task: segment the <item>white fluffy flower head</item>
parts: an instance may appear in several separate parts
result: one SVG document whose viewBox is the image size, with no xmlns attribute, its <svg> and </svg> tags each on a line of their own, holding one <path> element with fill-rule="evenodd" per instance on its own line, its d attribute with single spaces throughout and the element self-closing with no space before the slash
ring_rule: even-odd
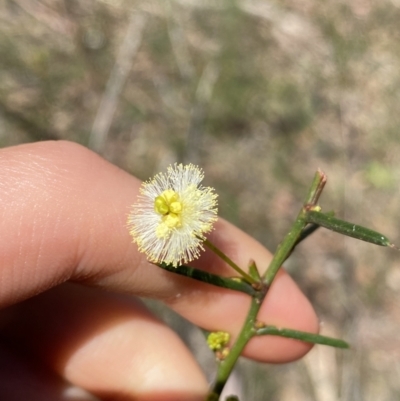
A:
<svg viewBox="0 0 400 401">
<path fill-rule="evenodd" d="M 152 179 L 142 184 L 138 198 L 138 202 L 132 206 L 132 210 L 128 218 L 128 227 L 134 241 L 138 246 L 140 251 L 146 253 L 148 260 L 154 263 L 164 263 L 176 266 L 187 263 L 198 257 L 203 248 L 202 243 L 205 238 L 204 234 L 211 231 L 214 223 L 217 219 L 217 196 L 212 188 L 199 186 L 204 177 L 202 170 L 193 165 L 174 164 L 168 167 L 167 174 L 159 173 Z"/>
</svg>

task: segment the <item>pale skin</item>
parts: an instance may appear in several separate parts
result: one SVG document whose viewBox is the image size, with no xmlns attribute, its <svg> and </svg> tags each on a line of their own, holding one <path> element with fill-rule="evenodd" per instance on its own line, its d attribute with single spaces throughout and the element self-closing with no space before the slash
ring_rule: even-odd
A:
<svg viewBox="0 0 400 401">
<path fill-rule="evenodd" d="M 85 148 L 73 143 L 59 141 L 30 144 L 0 149 L 0 261 L 0 394 L 10 400 L 64 400 L 69 383 L 85 390 L 102 400 L 169 401 L 201 401 L 209 388 L 203 374 L 190 353 L 176 334 L 151 314 L 135 296 L 158 299 L 195 324 L 210 330 L 225 330 L 236 336 L 249 307 L 249 298 L 243 294 L 218 288 L 169 273 L 147 262 L 145 255 L 139 253 L 126 228 L 126 220 L 131 204 L 135 202 L 140 181 Z M 282 270 L 276 279 L 260 311 L 259 320 L 278 326 L 313 332 L 318 332 L 318 320 L 310 304 L 290 277 Z M 255 259 L 261 271 L 266 268 L 271 257 L 270 253 L 252 238 L 220 218 L 209 238 L 240 266 L 246 267 L 250 259 Z M 245 357 L 265 362 L 286 362 L 302 357 L 310 348 L 309 344 L 276 337 L 261 337 L 252 340 L 245 350 Z M 194 265 L 217 274 L 236 275 L 217 257 L 207 251 Z M 82 401 L 90 398 L 82 395 L 72 399 Z"/>
</svg>

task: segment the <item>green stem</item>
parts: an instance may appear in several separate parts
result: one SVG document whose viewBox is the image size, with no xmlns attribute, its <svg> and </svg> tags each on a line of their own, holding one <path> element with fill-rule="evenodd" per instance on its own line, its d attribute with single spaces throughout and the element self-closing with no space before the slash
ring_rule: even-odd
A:
<svg viewBox="0 0 400 401">
<path fill-rule="evenodd" d="M 263 281 L 267 286 L 271 285 L 276 275 L 280 268 L 287 258 L 291 252 L 299 237 L 302 231 L 307 223 L 305 219 L 305 212 L 303 208 L 299 214 L 290 231 L 278 247 L 270 264 L 263 277 Z"/>
<path fill-rule="evenodd" d="M 257 315 L 262 303 L 258 298 L 252 298 L 252 303 L 245 322 L 239 335 L 236 341 L 230 350 L 228 356 L 219 364 L 216 381 L 211 392 L 220 395 L 227 380 L 244 348 L 248 342 L 256 333 L 254 326 L 255 324 Z"/>
<path fill-rule="evenodd" d="M 277 273 L 283 262 L 287 259 L 298 240 L 300 235 L 307 224 L 306 217 L 306 212 L 311 206 L 315 206 L 326 182 L 326 178 L 325 174 L 318 170 L 308 193 L 305 203 L 300 211 L 298 216 L 290 231 L 279 246 L 267 270 L 262 277 L 264 285 L 252 296 L 251 306 L 241 331 L 237 339 L 230 350 L 228 355 L 220 364 L 218 368 L 216 381 L 210 395 L 220 395 L 225 384 L 237 360 L 241 354 L 244 348 L 252 337 L 257 334 L 257 330 L 255 326 L 257 315 L 264 299 Z M 252 283 L 258 282 L 242 270 L 223 253 L 206 239 L 205 244 L 233 268 Z"/>
<path fill-rule="evenodd" d="M 204 244 L 217 255 L 225 262 L 237 272 L 250 283 L 252 284 L 256 284 L 257 282 L 256 280 L 243 270 L 236 264 L 224 253 L 212 243 L 207 239 L 204 239 Z"/>
<path fill-rule="evenodd" d="M 296 244 L 302 232 L 307 224 L 306 213 L 310 206 L 315 206 L 318 201 L 319 197 L 326 182 L 326 176 L 322 171 L 318 170 L 315 176 L 306 198 L 305 202 L 288 234 L 285 237 L 278 247 L 270 264 L 263 276 L 263 281 L 267 286 L 271 285 L 277 273 L 284 262 L 288 257 Z"/>
<path fill-rule="evenodd" d="M 306 219 L 309 224 L 304 228 L 295 245 L 296 246 L 299 244 L 315 232 L 315 231 L 321 227 L 319 224 L 311 223 L 310 222 L 308 217 L 310 212 L 308 212 L 306 218 Z M 334 217 L 334 213 L 335 212 L 332 211 L 325 213 L 328 216 Z"/>
<path fill-rule="evenodd" d="M 295 245 L 296 246 L 298 245 L 320 228 L 320 226 L 316 224 L 308 224 L 302 231 Z"/>
<path fill-rule="evenodd" d="M 306 198 L 305 204 L 313 206 L 317 205 L 319 198 L 321 195 L 323 189 L 327 181 L 327 177 L 324 172 L 323 172 L 319 169 L 318 169 L 314 177 L 314 179 L 310 188 L 308 194 Z"/>
</svg>

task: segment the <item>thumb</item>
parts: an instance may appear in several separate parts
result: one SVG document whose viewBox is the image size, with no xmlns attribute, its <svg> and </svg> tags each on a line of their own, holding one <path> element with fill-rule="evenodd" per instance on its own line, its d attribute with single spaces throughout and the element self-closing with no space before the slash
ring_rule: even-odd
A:
<svg viewBox="0 0 400 401">
<path fill-rule="evenodd" d="M 0 204 L 2 208 L 2 219 L 0 223 L 0 235 L 8 240 L 0 243 L 0 254 L 2 258 L 0 306 L 7 306 L 44 291 L 64 281 L 71 280 L 117 292 L 122 292 L 164 300 L 174 309 L 193 322 L 208 329 L 225 329 L 235 335 L 239 330 L 248 308 L 249 298 L 243 294 L 217 288 L 168 273 L 149 263 L 133 244 L 126 228 L 126 221 L 130 206 L 136 199 L 140 181 L 83 147 L 73 143 L 61 142 L 42 142 L 0 150 Z M 318 324 L 315 314 L 308 301 L 287 274 L 282 271 L 275 281 L 260 313 L 263 321 L 300 330 L 318 331 Z M 266 268 L 271 255 L 256 241 L 221 219 L 213 235 L 213 240 L 239 264 L 244 265 L 251 259 L 255 259 L 259 267 Z M 257 338 L 246 350 L 247 356 L 264 361 L 282 362 L 298 358 L 310 348 L 305 344 L 281 338 Z M 227 274 L 226 264 L 207 252 L 198 264 L 218 274 Z"/>
</svg>

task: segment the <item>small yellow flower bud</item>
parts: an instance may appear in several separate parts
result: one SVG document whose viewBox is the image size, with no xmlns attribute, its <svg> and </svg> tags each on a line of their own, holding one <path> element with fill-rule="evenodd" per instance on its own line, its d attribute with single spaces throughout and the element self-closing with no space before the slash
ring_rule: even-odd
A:
<svg viewBox="0 0 400 401">
<path fill-rule="evenodd" d="M 161 195 L 161 197 L 162 195 L 169 206 L 170 204 L 179 200 L 179 195 L 172 189 L 166 189 L 168 190 L 163 191 Z"/>
<path fill-rule="evenodd" d="M 230 338 L 230 334 L 227 332 L 221 331 L 217 331 L 219 332 L 212 332 L 208 335 L 207 339 L 207 343 L 210 349 L 214 351 L 220 350 L 226 346 L 229 342 Z"/>
<path fill-rule="evenodd" d="M 168 204 L 167 203 L 163 196 L 158 196 L 155 198 L 154 205 L 154 209 L 158 214 L 165 215 L 169 210 Z"/>
<path fill-rule="evenodd" d="M 162 223 L 160 224 L 164 224 L 170 229 L 178 227 L 181 225 L 181 221 L 179 216 L 177 214 L 173 213 L 170 213 L 162 217 Z"/>
<path fill-rule="evenodd" d="M 182 211 L 182 206 L 181 202 L 177 201 L 176 202 L 172 202 L 169 207 L 170 211 L 171 212 L 177 214 L 181 213 Z"/>
</svg>

